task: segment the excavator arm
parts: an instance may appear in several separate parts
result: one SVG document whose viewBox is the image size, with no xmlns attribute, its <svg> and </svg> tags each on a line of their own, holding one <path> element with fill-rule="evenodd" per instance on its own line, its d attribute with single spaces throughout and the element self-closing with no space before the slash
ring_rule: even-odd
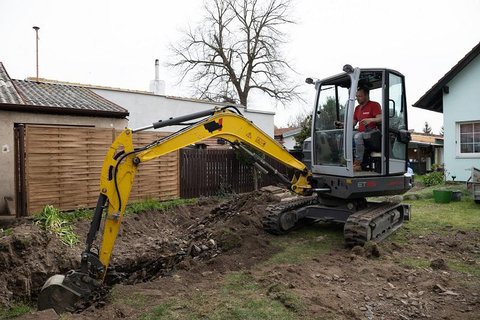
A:
<svg viewBox="0 0 480 320">
<path fill-rule="evenodd" d="M 133 131 L 129 129 L 125 129 L 112 144 L 103 165 L 101 176 L 101 192 L 108 200 L 108 207 L 101 247 L 99 254 L 99 259 L 104 267 L 104 274 L 109 264 L 110 258 L 126 207 L 137 169 L 140 164 L 208 138 L 215 137 L 221 138 L 236 146 L 244 144 L 254 148 L 292 168 L 296 169 L 297 173 L 291 182 L 290 187 L 295 193 L 303 194 L 312 189 L 307 179 L 310 174 L 305 165 L 290 154 L 284 147 L 242 116 L 228 109 L 212 110 L 210 116 L 176 133 L 154 142 L 140 149 L 134 149 L 132 141 Z"/>
<path fill-rule="evenodd" d="M 91 224 L 86 243 L 86 249 L 82 254 L 80 271 L 72 271 L 65 275 L 54 275 L 45 283 L 39 296 L 38 306 L 40 310 L 53 308 L 58 312 L 71 311 L 76 308 L 75 304 L 82 299 L 88 299 L 94 288 L 103 282 L 109 265 L 115 242 L 117 238 L 128 200 L 137 170 L 142 163 L 211 137 L 221 138 L 231 143 L 233 147 L 242 149 L 248 152 L 244 145 L 249 146 L 296 170 L 292 181 L 279 174 L 265 162 L 260 161 L 255 164 L 263 171 L 277 174 L 283 182 L 288 184 L 291 190 L 299 194 L 309 194 L 312 190 L 309 180 L 311 174 L 303 163 L 295 158 L 281 145 L 245 118 L 233 107 L 224 107 L 189 115 L 157 122 L 150 126 L 136 130 L 126 129 L 117 137 L 110 147 L 103 164 L 100 180 L 100 194 Z M 132 138 L 135 133 L 146 129 L 185 124 L 185 121 L 199 120 L 177 132 L 139 148 L 134 147 Z M 98 253 L 92 252 L 92 246 L 98 232 L 105 211 L 103 234 L 100 248 Z"/>
</svg>

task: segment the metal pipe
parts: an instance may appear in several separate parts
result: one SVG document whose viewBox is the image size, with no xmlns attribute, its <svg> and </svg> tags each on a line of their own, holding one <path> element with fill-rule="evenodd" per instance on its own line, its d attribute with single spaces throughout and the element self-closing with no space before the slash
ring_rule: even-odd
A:
<svg viewBox="0 0 480 320">
<path fill-rule="evenodd" d="M 273 173 L 274 175 L 278 177 L 281 181 L 290 186 L 291 182 L 286 176 L 282 174 L 276 169 L 256 154 L 247 149 L 246 147 L 241 144 L 232 145 L 237 148 L 238 148 L 253 158 L 255 162 L 256 166 L 263 168 L 262 173 L 265 169 L 265 171 Z"/>
<path fill-rule="evenodd" d="M 39 41 L 38 34 L 38 30 L 41 29 L 37 26 L 34 26 L 33 29 L 35 30 L 36 34 L 36 80 L 38 83 L 39 79 L 39 67 L 38 50 L 38 39 Z"/>
</svg>

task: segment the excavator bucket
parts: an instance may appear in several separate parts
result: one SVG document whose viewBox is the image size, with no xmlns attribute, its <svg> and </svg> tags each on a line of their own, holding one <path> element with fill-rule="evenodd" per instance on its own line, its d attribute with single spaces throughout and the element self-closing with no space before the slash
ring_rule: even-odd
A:
<svg viewBox="0 0 480 320">
<path fill-rule="evenodd" d="M 83 301 L 88 301 L 94 290 L 99 285 L 98 282 L 82 272 L 71 271 L 65 275 L 55 275 L 49 278 L 44 285 L 38 297 L 38 307 L 39 311 L 53 308 L 58 315 L 65 312 L 74 312 Z"/>
</svg>

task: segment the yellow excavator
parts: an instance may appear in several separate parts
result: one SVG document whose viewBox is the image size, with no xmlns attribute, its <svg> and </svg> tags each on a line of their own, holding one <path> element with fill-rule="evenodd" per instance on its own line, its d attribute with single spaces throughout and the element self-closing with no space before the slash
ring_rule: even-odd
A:
<svg viewBox="0 0 480 320">
<path fill-rule="evenodd" d="M 52 308 L 58 313 L 75 311 L 79 302 L 88 300 L 105 279 L 136 172 L 142 163 L 211 137 L 221 138 L 229 142 L 233 148 L 242 150 L 255 160 L 254 165 L 264 173 L 276 175 L 291 190 L 300 196 L 291 201 L 268 207 L 263 219 L 264 228 L 271 234 L 285 234 L 302 220 L 343 222 L 345 239 L 348 245 L 362 245 L 367 241 L 380 241 L 400 227 L 410 216 L 410 206 L 406 204 L 383 202 L 368 202 L 366 197 L 401 194 L 412 188 L 413 178 L 407 175 L 407 147 L 410 137 L 407 125 L 407 114 L 404 78 L 399 72 L 389 69 L 360 69 L 346 65 L 340 74 L 321 80 L 307 79 L 307 83 L 315 85 L 316 91 L 315 107 L 312 116 L 312 134 L 303 144 L 303 162 L 287 151 L 284 147 L 241 115 L 238 109 L 232 106 L 223 107 L 159 121 L 150 126 L 134 130 L 126 128 L 113 142 L 104 160 L 100 182 L 100 193 L 86 240 L 86 247 L 81 256 L 80 270 L 73 270 L 64 275 L 54 275 L 47 280 L 38 297 L 39 310 Z M 356 90 L 360 86 L 369 88 L 371 97 L 378 101 L 382 108 L 382 118 L 376 131 L 364 136 L 367 148 L 361 171 L 354 170 L 353 118 Z M 184 124 L 183 129 L 142 147 L 134 147 L 131 137 L 140 131 Z M 293 177 L 288 178 L 277 171 L 247 147 L 255 149 L 293 169 Z M 94 251 L 93 245 L 103 220 L 103 232 L 100 248 Z M 337 121 L 345 123 L 341 129 L 335 126 Z"/>
</svg>

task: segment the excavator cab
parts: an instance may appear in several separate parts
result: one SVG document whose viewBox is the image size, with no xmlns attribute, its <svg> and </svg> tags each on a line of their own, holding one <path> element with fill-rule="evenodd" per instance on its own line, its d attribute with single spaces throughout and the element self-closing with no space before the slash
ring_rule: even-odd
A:
<svg viewBox="0 0 480 320">
<path fill-rule="evenodd" d="M 344 73 L 315 82 L 316 91 L 315 110 L 313 115 L 311 147 L 311 169 L 314 174 L 328 175 L 353 178 L 358 177 L 403 175 L 406 171 L 408 134 L 407 125 L 407 113 L 405 93 L 404 76 L 398 72 L 388 69 L 365 69 L 353 68 L 347 64 L 344 68 Z M 378 102 L 382 109 L 382 121 L 377 125 L 377 129 L 373 129 L 364 133 L 365 155 L 362 162 L 362 170 L 355 172 L 353 167 L 355 152 L 354 136 L 358 129 L 353 127 L 353 116 L 356 104 L 355 98 L 357 87 L 367 87 L 370 91 L 370 100 Z M 335 122 L 344 123 L 343 128 L 336 127 Z"/>
</svg>

